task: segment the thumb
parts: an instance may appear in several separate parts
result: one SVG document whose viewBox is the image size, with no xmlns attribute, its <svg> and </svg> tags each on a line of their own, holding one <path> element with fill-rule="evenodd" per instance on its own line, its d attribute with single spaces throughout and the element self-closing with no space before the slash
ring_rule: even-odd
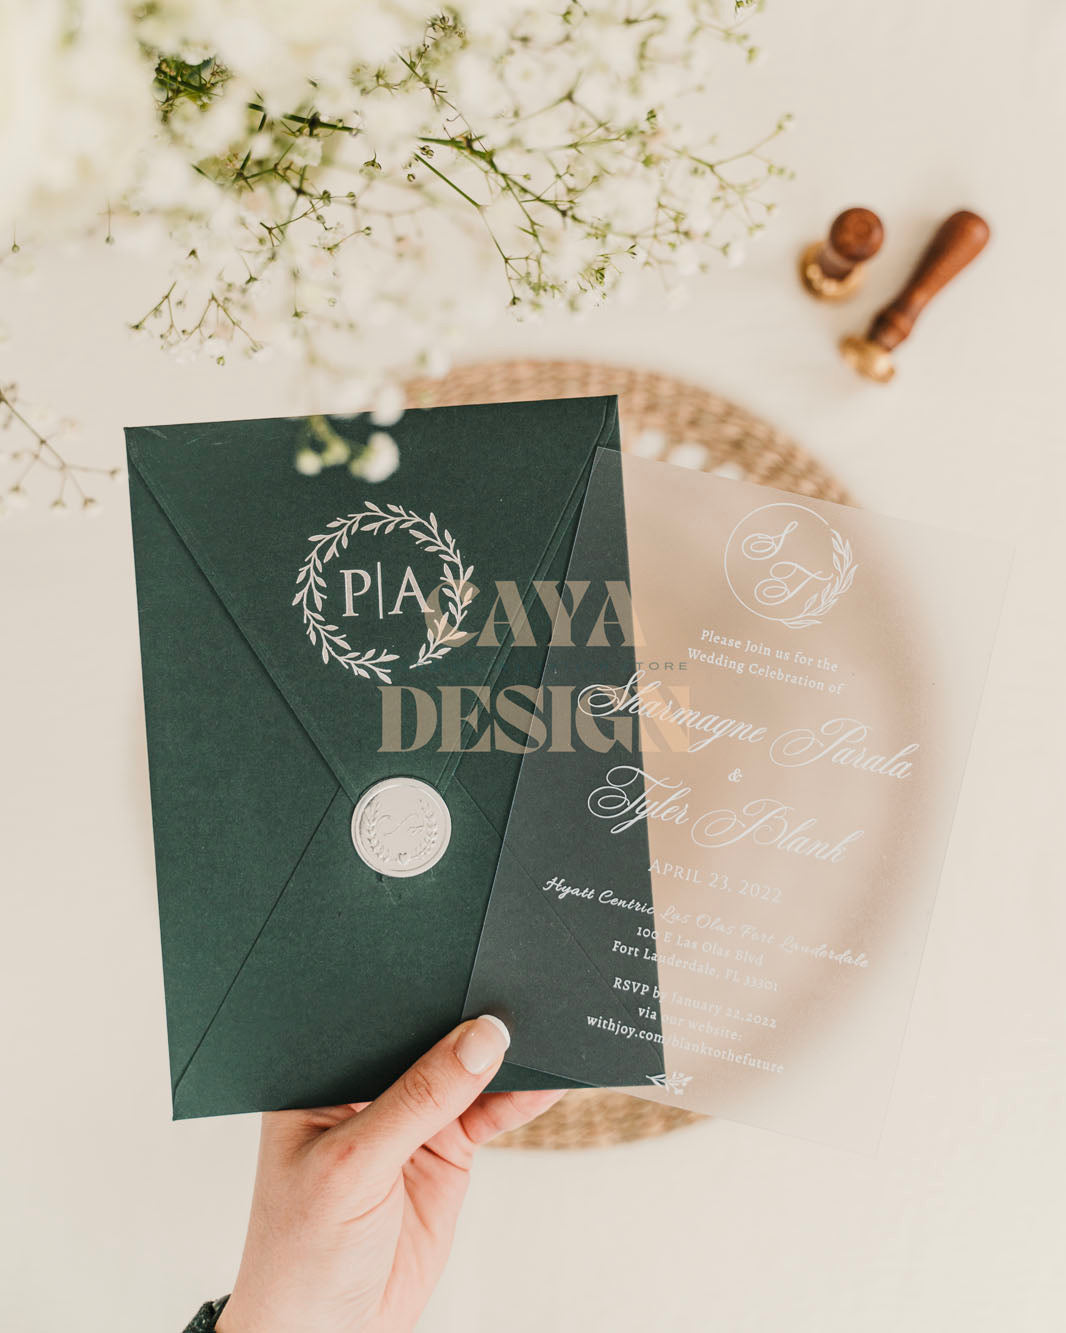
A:
<svg viewBox="0 0 1066 1333">
<path fill-rule="evenodd" d="M 390 1173 L 399 1170 L 417 1149 L 457 1118 L 474 1102 L 495 1074 L 511 1041 L 506 1025 L 494 1015 L 484 1015 L 462 1024 L 439 1042 L 362 1112 L 328 1132 L 346 1157 L 346 1149 L 358 1148 L 355 1154 L 364 1167 L 369 1160 Z"/>
</svg>

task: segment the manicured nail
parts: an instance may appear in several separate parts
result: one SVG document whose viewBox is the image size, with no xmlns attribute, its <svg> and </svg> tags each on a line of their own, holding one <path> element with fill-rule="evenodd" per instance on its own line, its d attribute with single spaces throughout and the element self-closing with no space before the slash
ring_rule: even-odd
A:
<svg viewBox="0 0 1066 1333">
<path fill-rule="evenodd" d="M 488 1014 L 479 1017 L 464 1030 L 456 1045 L 455 1051 L 460 1062 L 469 1074 L 480 1074 L 500 1060 L 510 1043 L 510 1034 L 505 1024 L 494 1015 Z"/>
</svg>

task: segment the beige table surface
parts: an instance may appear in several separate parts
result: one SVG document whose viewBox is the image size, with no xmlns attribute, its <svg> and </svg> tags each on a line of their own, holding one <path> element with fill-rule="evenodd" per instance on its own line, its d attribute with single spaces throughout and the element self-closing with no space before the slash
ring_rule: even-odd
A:
<svg viewBox="0 0 1066 1333">
<path fill-rule="evenodd" d="M 1017 544 L 1013 577 L 879 1157 L 870 1161 L 719 1121 L 636 1147 L 578 1155 L 483 1155 L 447 1275 L 420 1327 L 427 1333 L 549 1333 L 726 1330 L 730 1333 L 1030 1333 L 1062 1327 L 1063 1015 L 1063 450 L 1066 431 L 1062 154 L 1066 10 L 1057 0 L 774 3 L 760 24 L 769 61 L 735 81 L 740 97 L 798 117 L 786 154 L 799 173 L 774 232 L 752 249 L 748 265 L 698 282 L 688 308 L 670 313 L 650 281 L 635 304 L 572 323 L 562 318 L 492 331 L 470 352 L 586 356 L 648 365 L 704 382 L 785 427 L 832 466 L 863 504 L 894 515 L 1003 536 Z M 130 1333 L 179 1329 L 204 1297 L 229 1290 L 239 1251 L 254 1159 L 255 1118 L 170 1124 L 128 519 L 121 488 L 97 523 L 58 523 L 36 508 L 0 526 L 0 870 L 4 924 L 0 934 L 0 1327 L 21 1333 Z M 4 295 L 0 375 L 85 422 L 87 454 L 118 462 L 123 423 L 293 413 L 311 405 L 272 367 L 181 367 L 125 339 L 121 327 L 153 289 L 151 274 L 118 259 L 48 264 L 34 285 Z M 996 235 L 986 255 L 925 318 L 890 390 L 862 384 L 835 358 L 833 340 L 883 301 L 939 218 L 965 204 L 987 212 Z M 890 236 L 872 285 L 847 311 L 817 308 L 795 286 L 793 253 L 853 201 L 880 208 Z"/>
</svg>

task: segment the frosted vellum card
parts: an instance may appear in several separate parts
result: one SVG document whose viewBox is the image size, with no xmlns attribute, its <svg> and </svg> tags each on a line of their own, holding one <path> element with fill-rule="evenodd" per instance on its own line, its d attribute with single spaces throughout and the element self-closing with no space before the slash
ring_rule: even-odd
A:
<svg viewBox="0 0 1066 1333">
<path fill-rule="evenodd" d="M 620 605 L 609 649 L 575 640 L 565 611 L 556 620 L 540 693 L 554 719 L 567 699 L 570 726 L 531 728 L 471 982 L 467 1012 L 499 1011 L 512 1026 L 514 1058 L 527 1066 L 592 1084 L 609 1084 L 622 1048 L 648 1052 L 642 1096 L 860 1150 L 877 1146 L 1006 582 L 1009 554 L 994 543 L 877 516 L 864 511 L 600 451 L 570 561 L 564 606 L 587 596 L 599 549 L 626 533 L 631 606 Z M 589 972 L 580 987 L 560 969 L 560 931 L 579 946 L 566 952 Z"/>
</svg>

